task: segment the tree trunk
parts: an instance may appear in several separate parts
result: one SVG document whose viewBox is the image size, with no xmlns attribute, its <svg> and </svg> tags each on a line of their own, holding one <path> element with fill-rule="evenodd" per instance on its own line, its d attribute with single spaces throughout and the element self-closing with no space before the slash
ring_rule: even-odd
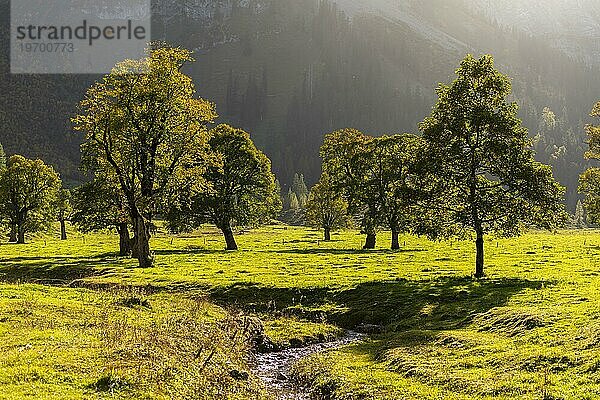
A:
<svg viewBox="0 0 600 400">
<path fill-rule="evenodd" d="M 365 244 L 363 247 L 363 249 L 375 249 L 376 245 L 376 233 L 374 232 L 368 232 L 366 238 Z"/>
<path fill-rule="evenodd" d="M 18 233 L 17 243 L 20 244 L 25 244 L 25 229 L 23 225 L 19 225 L 17 229 Z"/>
<path fill-rule="evenodd" d="M 67 236 L 66 225 L 64 218 L 61 218 L 60 220 L 61 236 L 61 240 L 67 240 Z"/>
<path fill-rule="evenodd" d="M 231 251 L 239 250 L 238 249 L 238 248 L 231 226 L 227 225 L 225 227 L 221 229 L 222 231 L 227 245 L 226 250 Z"/>
<path fill-rule="evenodd" d="M 391 249 L 394 250 L 398 250 L 400 249 L 399 238 L 399 232 L 395 230 L 392 230 L 392 240 Z"/>
<path fill-rule="evenodd" d="M 137 244 L 137 237 L 135 234 L 135 228 L 134 231 L 134 236 L 130 238 L 129 245 L 130 252 L 130 256 L 135 259 L 139 258 L 138 257 L 138 252 L 136 242 Z"/>
<path fill-rule="evenodd" d="M 119 234 L 119 255 L 124 257 L 131 255 L 131 248 L 133 243 L 129 236 L 128 225 L 125 223 L 118 225 L 117 230 Z"/>
<path fill-rule="evenodd" d="M 17 241 L 17 226 L 13 224 L 12 223 L 10 227 L 9 242 L 12 243 L 16 243 Z"/>
<path fill-rule="evenodd" d="M 475 278 L 482 278 L 485 276 L 484 271 L 484 235 L 482 230 L 477 230 L 476 249 L 476 269 Z"/>
<path fill-rule="evenodd" d="M 324 241 L 331 241 L 331 229 L 329 228 L 325 228 L 324 231 Z"/>
<path fill-rule="evenodd" d="M 153 261 L 149 246 L 150 234 L 147 224 L 143 216 L 139 215 L 134 218 L 134 230 L 136 239 L 134 245 L 133 250 L 139 263 L 139 268 L 148 268 L 153 266 Z"/>
</svg>

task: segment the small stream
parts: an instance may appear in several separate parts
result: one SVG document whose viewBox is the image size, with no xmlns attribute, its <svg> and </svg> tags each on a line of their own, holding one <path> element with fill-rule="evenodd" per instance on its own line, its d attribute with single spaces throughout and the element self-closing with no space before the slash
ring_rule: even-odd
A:
<svg viewBox="0 0 600 400">
<path fill-rule="evenodd" d="M 361 341 L 366 335 L 350 331 L 344 336 L 334 341 L 309 345 L 304 347 L 288 349 L 277 352 L 261 354 L 256 354 L 256 367 L 255 372 L 263 381 L 274 398 L 280 400 L 310 400 L 310 393 L 297 386 L 290 377 L 290 372 L 291 368 L 296 362 L 305 357 L 328 350 L 336 349 L 340 347 Z"/>
</svg>

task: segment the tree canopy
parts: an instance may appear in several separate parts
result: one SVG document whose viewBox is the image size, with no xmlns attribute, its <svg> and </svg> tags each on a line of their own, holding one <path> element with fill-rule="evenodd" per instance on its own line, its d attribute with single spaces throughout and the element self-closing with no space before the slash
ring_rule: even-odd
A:
<svg viewBox="0 0 600 400">
<path fill-rule="evenodd" d="M 306 220 L 313 227 L 324 230 L 324 241 L 331 241 L 331 231 L 337 229 L 349 227 L 351 223 L 351 219 L 347 211 L 348 205 L 339 192 L 335 188 L 331 179 L 327 174 L 323 174 L 320 180 L 310 191 L 307 203 Z"/>
<path fill-rule="evenodd" d="M 129 214 L 126 207 L 126 200 L 120 190 L 118 183 L 109 181 L 105 178 L 97 178 L 76 188 L 72 193 L 71 204 L 72 202 L 73 212 L 71 216 L 71 221 L 78 230 L 85 233 L 107 229 L 112 229 L 116 230 L 120 238 L 119 255 L 126 256 L 131 253 L 131 240 L 129 230 L 130 223 Z"/>
<path fill-rule="evenodd" d="M 76 129 L 85 133 L 86 137 L 82 149 L 84 166 L 89 170 L 116 181 L 127 204 L 126 208 L 134 229 L 134 252 L 142 268 L 153 265 L 149 242 L 151 221 L 159 210 L 161 202 L 177 175 L 186 173 L 186 167 L 197 160 L 204 147 L 207 135 L 205 125 L 216 118 L 215 106 L 210 102 L 194 97 L 195 89 L 191 78 L 181 71 L 183 66 L 192 61 L 191 53 L 185 49 L 156 45 L 148 50 L 148 57 L 140 60 L 126 60 L 116 66 L 113 71 L 89 89 L 84 100 L 80 103 L 79 114 L 73 119 Z"/>
<path fill-rule="evenodd" d="M 173 208 L 169 216 L 172 226 L 176 229 L 196 227 L 204 223 L 212 223 L 223 232 L 229 250 L 237 250 L 237 244 L 232 231 L 232 226 L 256 226 L 270 221 L 281 209 L 280 193 L 277 193 L 275 177 L 271 171 L 271 164 L 268 158 L 256 148 L 247 132 L 227 125 L 219 125 L 209 132 L 207 153 L 210 160 L 203 173 L 192 186 L 201 190 L 190 190 L 190 194 L 184 194 L 175 202 L 178 206 Z"/>
<path fill-rule="evenodd" d="M 381 227 L 392 231 L 392 249 L 399 249 L 399 233 L 416 233 L 420 218 L 424 218 L 423 202 L 425 190 L 430 184 L 423 161 L 425 145 L 423 139 L 415 135 L 407 134 L 376 137 L 371 137 L 353 129 L 345 129 L 331 134 L 326 137 L 321 151 L 324 165 L 323 169 L 330 178 L 334 189 L 344 196 L 349 205 L 349 212 L 353 215 L 359 215 L 363 231 L 368 236 L 364 248 L 375 248 L 377 229 Z"/>
<path fill-rule="evenodd" d="M 348 203 L 350 214 L 358 216 L 362 230 L 367 236 L 364 248 L 369 249 L 375 248 L 380 209 L 379 199 L 373 193 L 369 178 L 369 164 L 368 147 L 372 138 L 355 129 L 348 128 L 336 131 L 327 135 L 321 148 L 321 156 L 323 160 L 323 170 L 332 180 L 333 188 L 341 194 Z"/>
<path fill-rule="evenodd" d="M 368 189 L 364 194 L 372 197 L 379 211 L 377 218 L 377 224 L 391 231 L 392 235 L 392 250 L 400 249 L 399 233 L 415 233 L 418 219 L 424 217 L 424 211 L 419 203 L 423 198 L 423 194 L 429 183 L 424 175 L 423 160 L 422 161 L 424 142 L 420 137 L 408 134 L 403 135 L 384 136 L 370 139 L 367 145 L 366 161 L 368 166 L 366 170 L 365 182 Z"/>
<path fill-rule="evenodd" d="M 596 167 L 592 167 L 586 171 L 581 175 L 579 191 L 585 195 L 585 200 L 584 205 L 587 212 L 587 216 L 590 223 L 596 224 L 600 223 L 600 168 Z M 600 160 L 600 125 L 588 124 L 585 129 L 587 134 L 589 150 L 586 152 L 585 157 L 590 160 Z M 600 120 L 600 101 L 594 105 L 590 117 Z"/>
<path fill-rule="evenodd" d="M 0 221 L 8 225 L 11 230 L 11 240 L 20 243 L 25 243 L 27 233 L 33 233 L 47 229 L 55 219 L 55 207 L 62 181 L 52 167 L 45 164 L 40 160 L 31 160 L 19 155 L 12 155 L 8 161 L 6 170 L 0 174 Z"/>
<path fill-rule="evenodd" d="M 457 79 L 450 85 L 440 84 L 437 90 L 438 100 L 430 116 L 421 123 L 420 128 L 427 143 L 427 157 L 437 177 L 438 192 L 431 204 L 445 219 L 444 227 L 431 232 L 433 236 L 475 234 L 477 249 L 476 276 L 481 277 L 484 273 L 484 234 L 491 233 L 506 237 L 519 235 L 524 227 L 531 224 L 545 228 L 554 228 L 564 220 L 565 213 L 562 202 L 563 188 L 554 180 L 551 167 L 536 162 L 527 133 L 517 116 L 518 105 L 507 101 L 512 89 L 509 78 L 496 70 L 491 56 L 483 56 L 479 60 L 469 55 L 461 63 L 456 73 Z"/>
</svg>

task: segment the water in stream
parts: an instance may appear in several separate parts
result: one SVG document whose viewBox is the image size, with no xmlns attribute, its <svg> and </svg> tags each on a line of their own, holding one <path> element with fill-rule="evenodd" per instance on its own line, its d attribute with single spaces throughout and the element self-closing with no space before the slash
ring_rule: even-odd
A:
<svg viewBox="0 0 600 400">
<path fill-rule="evenodd" d="M 328 350 L 335 349 L 350 344 L 361 341 L 365 335 L 354 332 L 348 332 L 345 336 L 335 341 L 310 345 L 305 347 L 289 349 L 278 352 L 259 354 L 256 355 L 256 373 L 265 383 L 268 389 L 274 396 L 277 400 L 310 400 L 310 393 L 306 390 L 297 386 L 289 377 L 291 368 L 296 362 L 305 357 Z"/>
</svg>

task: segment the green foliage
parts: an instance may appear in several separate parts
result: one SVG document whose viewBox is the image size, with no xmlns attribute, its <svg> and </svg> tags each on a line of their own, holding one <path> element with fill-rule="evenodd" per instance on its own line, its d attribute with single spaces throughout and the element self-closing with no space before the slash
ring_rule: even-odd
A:
<svg viewBox="0 0 600 400">
<path fill-rule="evenodd" d="M 124 256 L 131 255 L 132 250 L 132 241 L 130 237 L 129 228 L 131 224 L 129 214 L 126 207 L 127 202 L 119 188 L 118 182 L 110 182 L 106 176 L 101 178 L 97 175 L 95 179 L 76 188 L 72 192 L 71 202 L 73 209 L 70 220 L 80 233 L 88 233 L 108 229 L 117 231 L 120 237 L 119 244 L 119 255 Z"/>
<path fill-rule="evenodd" d="M 275 189 L 277 193 L 279 196 L 281 204 L 283 205 L 284 201 L 282 194 L 282 188 L 279 179 L 276 179 L 275 182 Z"/>
<path fill-rule="evenodd" d="M 149 226 L 169 188 L 174 184 L 176 176 L 188 173 L 197 173 L 186 168 L 200 157 L 206 138 L 205 125 L 217 118 L 213 104 L 205 100 L 195 98 L 195 89 L 191 78 L 180 71 L 182 67 L 192 61 L 191 53 L 187 50 L 165 46 L 155 45 L 144 60 L 125 60 L 116 66 L 111 73 L 90 88 L 79 108 L 79 114 L 73 120 L 76 130 L 84 132 L 86 136 L 82 149 L 84 166 L 89 170 L 118 183 L 122 197 L 127 200 L 127 209 L 134 227 L 136 239 L 136 253 L 141 267 L 152 265 L 149 243 Z"/>
<path fill-rule="evenodd" d="M 59 197 L 61 182 L 59 177 L 52 167 L 45 164 L 40 160 L 30 160 L 18 155 L 14 155 L 9 159 L 6 170 L 0 174 L 0 221 L 9 226 L 13 234 L 17 234 L 16 240 L 20 243 L 24 243 L 26 233 L 34 233 L 47 229 L 56 216 L 55 206 Z"/>
<path fill-rule="evenodd" d="M 575 227 L 579 229 L 583 229 L 587 227 L 586 220 L 586 215 L 584 206 L 582 201 L 580 200 L 579 199 L 576 206 L 576 210 L 573 219 L 573 223 Z"/>
<path fill-rule="evenodd" d="M 428 188 L 432 186 L 432 180 L 424 166 L 424 160 L 426 156 L 424 142 L 420 137 L 410 134 L 386 136 L 375 138 L 367 136 L 355 130 L 341 130 L 327 136 L 321 151 L 324 162 L 324 171 L 331 176 L 333 188 L 342 193 L 349 203 L 351 213 L 360 216 L 365 233 L 371 233 L 379 227 L 391 230 L 394 238 L 392 249 L 399 249 L 399 244 L 396 239 L 400 233 L 421 231 L 426 224 L 428 210 L 422 206 L 428 195 Z"/>
<path fill-rule="evenodd" d="M 73 211 L 72 202 L 72 192 L 68 189 L 62 188 L 59 192 L 57 197 L 57 201 L 55 205 L 58 219 L 60 221 L 70 220 Z"/>
<path fill-rule="evenodd" d="M 248 133 L 240 129 L 236 129 L 226 125 L 219 125 L 209 132 L 207 151 L 211 161 L 200 178 L 201 182 L 192 181 L 188 192 L 180 196 L 168 216 L 173 230 L 194 228 L 206 223 L 211 223 L 224 232 L 229 248 L 233 250 L 238 247 L 233 240 L 232 226 L 256 226 L 270 222 L 281 209 L 280 199 L 269 159 L 255 147 Z"/>
<path fill-rule="evenodd" d="M 325 240 L 330 240 L 330 232 L 333 230 L 350 227 L 351 219 L 347 212 L 348 204 L 335 189 L 331 179 L 327 174 L 323 174 L 320 180 L 311 190 L 308 198 L 306 214 L 307 222 L 312 226 L 318 229 L 323 229 L 325 232 Z"/>
<path fill-rule="evenodd" d="M 543 108 L 541 126 L 542 131 L 549 130 L 554 130 L 557 126 L 557 119 L 555 113 L 548 107 Z"/>
<path fill-rule="evenodd" d="M 291 191 L 295 193 L 300 201 L 301 208 L 305 206 L 305 201 L 309 193 L 309 191 L 306 185 L 303 174 L 297 174 L 297 172 L 294 176 L 291 188 Z M 300 199 L 304 199 L 302 201 Z"/>
<path fill-rule="evenodd" d="M 209 166 L 204 176 L 210 188 L 207 193 L 201 194 L 201 203 L 211 211 L 208 219 L 221 229 L 228 223 L 238 226 L 256 226 L 270 222 L 279 210 L 281 206 L 276 190 L 275 178 L 271 170 L 270 160 L 259 150 L 255 146 L 248 133 L 240 129 L 236 129 L 226 125 L 220 125 L 209 132 L 208 149 L 210 154 L 215 156 L 218 164 Z"/>
<path fill-rule="evenodd" d="M 298 199 L 298 197 L 296 193 L 290 189 L 287 196 L 288 202 L 288 208 L 295 211 L 300 210 L 300 203 Z"/>
<path fill-rule="evenodd" d="M 590 168 L 581 175 L 579 191 L 585 194 L 585 208 L 588 217 L 588 221 L 592 224 L 596 224 L 600 223 L 600 168 Z"/>
<path fill-rule="evenodd" d="M 593 167 L 587 170 L 581 175 L 580 180 L 579 192 L 586 195 L 584 204 L 587 214 L 589 223 L 598 224 L 600 221 L 600 168 Z M 589 150 L 585 155 L 589 160 L 600 160 L 600 125 L 594 125 L 590 124 L 585 127 L 587 133 Z M 597 119 L 600 118 L 600 101 L 593 108 L 590 116 Z"/>
<path fill-rule="evenodd" d="M 423 166 L 424 150 L 425 144 L 420 137 L 408 134 L 403 135 L 385 136 L 372 139 L 366 149 L 369 166 L 366 177 L 368 189 L 366 194 L 375 197 L 380 213 L 377 219 L 379 224 L 395 233 L 403 233 L 414 232 L 418 220 L 424 218 L 425 212 L 418 204 L 419 200 L 423 200 L 425 188 L 430 185 L 424 172 Z"/>
<path fill-rule="evenodd" d="M 587 142 L 589 149 L 586 154 L 586 158 L 596 160 L 600 159 L 600 126 L 589 124 L 587 126 L 586 124 Z M 594 105 L 594 106 L 590 114 L 590 116 L 597 119 L 600 118 L 600 101 Z"/>
<path fill-rule="evenodd" d="M 283 195 L 282 202 L 283 208 L 278 217 L 279 220 L 286 224 L 294 226 L 303 226 L 306 222 L 306 210 L 308 198 L 308 189 L 305 183 L 303 174 L 295 173 L 292 181 L 287 190 L 287 194 Z"/>
<path fill-rule="evenodd" d="M 533 144 L 535 151 L 537 160 L 543 160 L 553 167 L 553 171 L 556 179 L 569 189 L 567 194 L 569 206 L 575 208 L 575 203 L 579 200 L 574 198 L 575 193 L 573 189 L 577 184 L 573 176 L 573 166 L 578 164 L 580 169 L 584 167 L 580 156 L 585 152 L 583 141 L 580 136 L 580 132 L 572 126 L 570 126 L 566 109 L 559 115 L 555 114 L 549 107 L 545 107 L 541 116 L 537 135 L 534 138 Z"/>
<path fill-rule="evenodd" d="M 431 114 L 420 126 L 428 146 L 428 158 L 431 162 L 431 170 L 435 172 L 439 186 L 435 202 L 431 204 L 443 217 L 442 228 L 431 232 L 431 237 L 468 233 L 476 234 L 478 241 L 487 233 L 508 237 L 519 235 L 525 227 L 531 224 L 545 228 L 554 229 L 566 219 L 562 204 L 563 188 L 554 180 L 551 167 L 535 162 L 526 131 L 517 116 L 518 106 L 505 100 L 511 93 L 510 79 L 494 68 L 493 58 L 487 55 L 477 59 L 469 55 L 464 59 L 456 73 L 458 78 L 450 85 L 440 84 L 437 91 L 439 99 Z M 478 246 L 477 276 L 483 274 L 483 249 Z"/>
<path fill-rule="evenodd" d="M 369 172 L 373 171 L 368 149 L 372 138 L 355 129 L 344 129 L 328 134 L 325 138 L 321 151 L 321 156 L 323 160 L 323 170 L 332 180 L 333 189 L 342 195 L 348 203 L 350 214 L 359 216 L 362 228 L 366 232 L 373 233 L 377 228 L 380 215 L 379 198 L 373 190 Z"/>
<path fill-rule="evenodd" d="M 273 167 L 285 187 L 298 170 L 304 173 L 307 182 L 315 183 L 320 175 L 318 152 L 323 133 L 342 126 L 354 126 L 366 132 L 396 132 L 401 127 L 414 127 L 430 109 L 433 100 L 432 85 L 447 78 L 461 55 L 463 45 L 445 45 L 420 32 L 422 25 L 405 26 L 393 18 L 363 14 L 350 18 L 330 1 L 310 0 L 266 0 L 259 3 L 222 1 L 177 3 L 182 14 L 152 15 L 161 33 L 167 40 L 187 47 L 204 49 L 201 63 L 188 70 L 196 82 L 202 84 L 202 95 L 227 107 L 227 122 L 250 129 L 256 144 L 273 160 Z M 585 149 L 580 127 L 586 119 L 587 109 L 597 98 L 600 87 L 597 65 L 585 61 L 591 53 L 578 60 L 556 47 L 549 36 L 538 37 L 500 25 L 485 14 L 471 12 L 474 2 L 431 0 L 425 2 L 383 3 L 394 9 L 410 9 L 410 19 L 422 21 L 475 49 L 492 49 L 512 74 L 515 99 L 521 104 L 520 115 L 531 132 L 535 134 L 544 108 L 550 105 L 557 117 L 557 128 L 546 135 L 544 149 L 537 149 L 537 160 L 561 167 L 554 172 L 558 180 L 570 189 L 567 195 L 570 210 L 574 210 L 577 199 L 574 189 L 580 174 L 587 167 L 582 155 Z M 4 74 L 5 99 L 0 99 L 0 108 L 7 111 L 0 116 L 0 125 L 8 128 L 0 131 L 0 140 L 10 152 L 27 152 L 56 166 L 64 179 L 80 181 L 78 140 L 74 140 L 67 120 L 82 93 L 96 77 L 92 76 L 49 76 L 35 77 Z M 564 158 L 553 164 L 554 146 L 567 148 Z M 0 3 L 0 15 L 10 15 L 9 2 Z M 284 54 L 274 62 L 271 49 L 284 49 Z M 5 24 L 3 32 L 7 35 L 9 26 Z"/>
<path fill-rule="evenodd" d="M 74 210 L 70 220 L 77 228 L 81 232 L 88 233 L 105 229 L 113 229 L 123 223 L 127 224 L 129 219 L 125 204 L 126 202 L 118 188 L 117 184 L 111 183 L 101 179 L 96 179 L 73 190 L 71 202 Z"/>
</svg>

